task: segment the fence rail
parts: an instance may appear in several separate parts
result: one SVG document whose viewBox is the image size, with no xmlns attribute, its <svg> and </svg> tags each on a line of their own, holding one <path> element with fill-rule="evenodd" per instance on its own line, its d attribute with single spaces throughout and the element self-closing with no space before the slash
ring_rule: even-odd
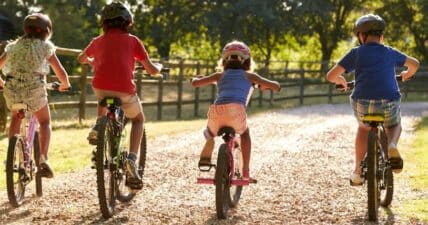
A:
<svg viewBox="0 0 428 225">
<path fill-rule="evenodd" d="M 192 88 L 188 79 L 197 74 L 209 74 L 215 70 L 215 65 L 206 61 L 194 61 L 188 62 L 182 59 L 161 62 L 171 69 L 170 80 L 154 79 L 150 79 L 140 70 L 135 71 L 135 82 L 138 94 L 142 100 L 143 107 L 156 107 L 156 118 L 161 121 L 164 115 L 163 112 L 164 107 L 175 106 L 175 118 L 181 119 L 184 106 L 193 106 L 193 116 L 200 116 L 201 104 L 214 102 L 216 92 L 216 86 L 212 85 L 207 87 L 197 88 Z M 276 80 L 280 82 L 282 89 L 281 93 L 275 94 L 270 91 L 264 93 L 257 91 L 252 97 L 249 107 L 271 105 L 275 102 L 281 101 L 298 100 L 298 104 L 304 104 L 307 98 L 324 98 L 325 102 L 332 103 L 334 97 L 338 96 L 349 95 L 349 93 L 342 93 L 335 90 L 332 84 L 328 83 L 324 78 L 325 72 L 320 71 L 321 66 L 320 62 L 318 69 L 314 69 L 314 63 L 310 62 L 310 68 L 305 67 L 304 63 L 297 64 L 298 66 L 291 67 L 289 62 L 277 62 L 275 66 L 264 68 L 258 71 L 260 74 Z M 78 89 L 79 96 L 67 101 L 61 100 L 50 100 L 50 106 L 56 109 L 63 109 L 78 108 L 78 114 L 79 122 L 86 118 L 86 109 L 89 107 L 95 107 L 97 103 L 91 91 L 90 84 L 92 79 L 91 68 L 86 65 L 81 65 L 80 74 L 73 74 L 69 76 L 70 80 L 74 87 Z M 405 96 L 411 93 L 428 93 L 428 68 L 423 68 L 418 72 L 417 77 L 411 82 L 402 84 L 401 89 Z M 74 49 L 57 48 L 57 54 L 63 56 L 75 57 L 82 51 Z M 144 96 L 147 91 L 155 92 L 158 94 L 147 101 Z M 0 96 L 0 108 L 5 109 L 3 96 Z M 0 121 L 6 121 L 6 115 L 2 114 Z M 2 128 L 1 126 L 4 122 L 0 124 L 0 129 L 4 130 L 4 124 Z M 54 79 L 52 75 L 47 79 Z"/>
</svg>

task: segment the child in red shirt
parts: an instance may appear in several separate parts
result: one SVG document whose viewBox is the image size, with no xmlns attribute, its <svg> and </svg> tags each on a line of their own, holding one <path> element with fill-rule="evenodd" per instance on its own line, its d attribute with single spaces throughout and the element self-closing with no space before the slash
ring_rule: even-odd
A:
<svg viewBox="0 0 428 225">
<path fill-rule="evenodd" d="M 136 60 L 140 62 L 148 73 L 154 75 L 160 72 L 162 65 L 153 63 L 150 59 L 141 41 L 135 36 L 129 33 L 128 28 L 133 24 L 133 18 L 129 9 L 119 2 L 113 2 L 102 9 L 102 22 L 104 34 L 94 38 L 78 58 L 81 63 L 87 63 L 92 65 L 94 69 L 94 78 L 92 82 L 93 90 L 99 101 L 107 96 L 120 98 L 122 103 L 122 108 L 126 117 L 131 119 L 132 123 L 130 142 L 130 153 L 126 162 L 126 167 L 129 174 L 129 183 L 136 184 L 137 187 L 142 187 L 142 182 L 137 170 L 135 163 L 142 137 L 143 129 L 144 116 L 139 97 L 136 93 L 136 88 L 133 80 L 134 76 L 133 73 Z M 90 133 L 88 139 L 91 144 L 96 144 L 97 132 L 97 123 Z M 99 107 L 97 109 L 98 117 L 105 115 L 105 108 Z"/>
</svg>

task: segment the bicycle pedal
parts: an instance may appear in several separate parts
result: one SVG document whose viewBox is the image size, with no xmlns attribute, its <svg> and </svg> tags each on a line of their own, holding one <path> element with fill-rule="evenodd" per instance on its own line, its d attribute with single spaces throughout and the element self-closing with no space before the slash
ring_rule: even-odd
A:
<svg viewBox="0 0 428 225">
<path fill-rule="evenodd" d="M 210 172 L 211 168 L 214 168 L 212 167 L 216 168 L 216 165 L 215 164 L 211 164 L 209 165 L 198 165 L 198 169 L 202 172 Z"/>
</svg>

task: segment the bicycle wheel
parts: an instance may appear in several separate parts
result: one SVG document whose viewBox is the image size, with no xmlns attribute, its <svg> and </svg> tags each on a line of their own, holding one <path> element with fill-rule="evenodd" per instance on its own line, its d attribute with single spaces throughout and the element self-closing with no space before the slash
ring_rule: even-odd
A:
<svg viewBox="0 0 428 225">
<path fill-rule="evenodd" d="M 235 167 L 234 165 L 235 171 L 233 172 L 235 172 L 234 176 L 238 178 L 241 178 L 243 174 L 243 161 L 242 152 L 239 148 L 235 148 L 234 153 L 234 161 Z M 230 191 L 231 194 L 229 204 L 230 207 L 233 208 L 237 207 L 242 192 L 243 186 L 239 186 L 235 185 L 237 186 L 231 186 Z"/>
<path fill-rule="evenodd" d="M 11 138 L 9 142 L 6 163 L 6 181 L 8 197 L 9 201 L 12 206 L 17 207 L 22 204 L 25 192 L 25 187 L 30 178 L 26 174 L 24 167 L 24 147 L 25 149 L 24 141 L 22 138 L 16 135 Z"/>
<path fill-rule="evenodd" d="M 139 174 L 142 179 L 143 179 L 145 166 L 146 159 L 147 147 L 146 129 L 144 126 L 143 130 L 143 134 L 140 147 L 140 152 L 138 164 L 139 166 Z"/>
<path fill-rule="evenodd" d="M 40 148 L 38 136 L 38 132 L 35 132 L 33 144 L 34 160 L 36 169 L 37 168 L 41 168 L 39 167 L 40 153 Z M 36 194 L 36 195 L 40 197 L 43 195 L 42 190 L 42 178 L 40 174 L 36 172 L 35 175 Z"/>
<path fill-rule="evenodd" d="M 111 129 L 110 128 L 107 117 L 103 117 L 99 119 L 99 127 L 97 141 L 96 163 L 97 185 L 98 195 L 100 206 L 101 211 L 104 218 L 109 218 L 113 215 L 115 206 L 116 195 L 115 186 L 115 178 L 114 174 L 116 169 L 114 165 L 112 151 L 113 146 L 114 146 Z"/>
<path fill-rule="evenodd" d="M 391 167 L 391 166 L 387 161 L 387 137 L 383 128 L 379 129 L 380 137 L 380 146 L 382 147 L 382 151 L 379 152 L 379 161 L 382 166 L 381 167 L 382 176 L 381 177 L 379 187 L 380 193 L 380 205 L 384 207 L 386 207 L 390 205 L 392 201 L 393 197 L 394 187 L 394 182 L 393 173 Z"/>
<path fill-rule="evenodd" d="M 366 176 L 367 182 L 368 204 L 368 216 L 370 221 L 376 221 L 378 215 L 379 199 L 377 173 L 378 166 L 377 147 L 377 137 L 374 132 L 370 131 L 368 135 L 367 163 L 367 172 Z"/>
<path fill-rule="evenodd" d="M 226 144 L 222 144 L 219 149 L 215 174 L 216 198 L 216 210 L 218 219 L 225 219 L 227 216 L 227 212 L 229 208 L 230 198 L 230 180 L 229 173 L 230 175 L 229 166 L 229 157 Z"/>
</svg>

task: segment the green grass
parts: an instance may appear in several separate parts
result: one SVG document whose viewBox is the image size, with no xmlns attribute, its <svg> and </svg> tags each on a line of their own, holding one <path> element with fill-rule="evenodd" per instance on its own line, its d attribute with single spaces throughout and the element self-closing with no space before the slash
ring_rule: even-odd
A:
<svg viewBox="0 0 428 225">
<path fill-rule="evenodd" d="M 405 159 L 405 165 L 409 170 L 410 175 L 409 178 L 409 182 L 411 185 L 412 190 L 424 192 L 425 196 L 428 194 L 428 153 L 427 149 L 428 143 L 428 117 L 424 117 L 418 126 L 417 125 L 416 135 L 411 146 L 411 148 L 403 152 Z M 421 198 L 419 199 L 410 199 L 404 202 L 404 204 L 400 205 L 398 209 L 400 215 L 404 215 L 409 218 L 416 218 L 425 222 L 428 223 L 428 198 Z"/>
</svg>

